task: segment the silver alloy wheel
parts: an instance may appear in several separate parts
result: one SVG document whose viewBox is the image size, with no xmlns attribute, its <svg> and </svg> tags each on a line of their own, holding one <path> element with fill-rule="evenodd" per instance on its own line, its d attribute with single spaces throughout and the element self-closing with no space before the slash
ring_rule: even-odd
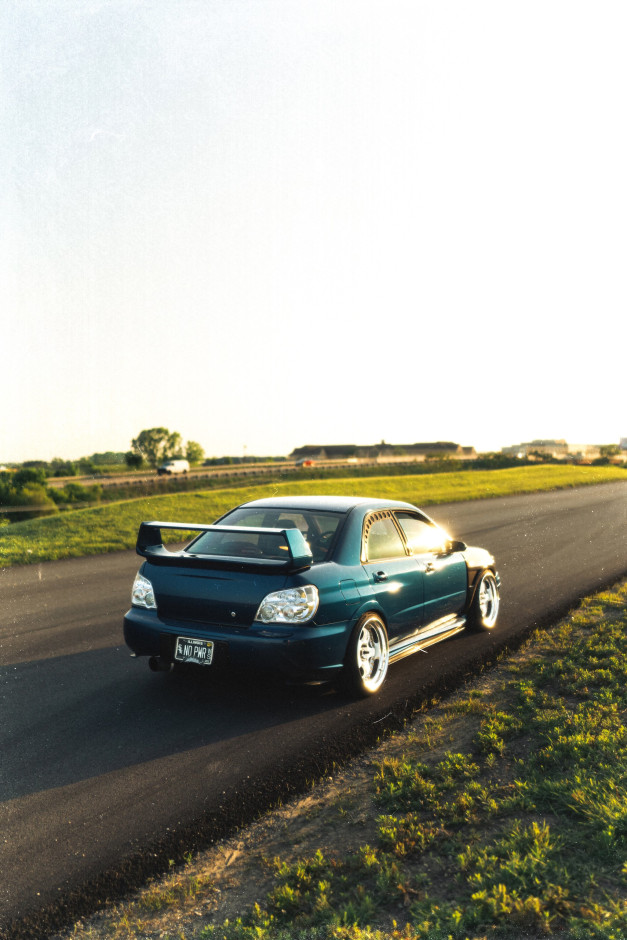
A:
<svg viewBox="0 0 627 940">
<path fill-rule="evenodd" d="M 482 625 L 486 628 L 491 628 L 496 621 L 498 614 L 500 600 L 498 588 L 494 575 L 490 572 L 486 572 L 483 576 L 479 588 L 478 603 Z"/>
<path fill-rule="evenodd" d="M 356 651 L 357 657 L 357 668 L 364 691 L 371 693 L 376 692 L 382 684 L 387 674 L 389 655 L 386 631 L 381 621 L 376 617 L 371 617 L 364 621 L 359 634 Z"/>
</svg>

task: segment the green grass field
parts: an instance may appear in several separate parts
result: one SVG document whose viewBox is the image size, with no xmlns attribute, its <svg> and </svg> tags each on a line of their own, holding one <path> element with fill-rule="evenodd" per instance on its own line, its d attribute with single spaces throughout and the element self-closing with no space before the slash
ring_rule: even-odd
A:
<svg viewBox="0 0 627 940">
<path fill-rule="evenodd" d="M 210 523 L 229 509 L 248 500 L 276 495 L 325 493 L 364 495 L 403 500 L 424 507 L 439 503 L 488 498 L 621 480 L 627 480 L 627 471 L 621 467 L 541 466 L 498 470 L 361 478 L 275 482 L 167 496 L 148 497 L 68 512 L 55 516 L 20 522 L 0 527 L 0 567 L 111 552 L 134 547 L 139 523 L 145 520 L 179 521 Z"/>
</svg>

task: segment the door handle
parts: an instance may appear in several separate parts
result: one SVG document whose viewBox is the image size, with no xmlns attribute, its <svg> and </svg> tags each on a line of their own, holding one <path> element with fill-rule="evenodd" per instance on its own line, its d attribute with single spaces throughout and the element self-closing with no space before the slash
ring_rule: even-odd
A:
<svg viewBox="0 0 627 940">
<path fill-rule="evenodd" d="M 375 573 L 374 573 L 373 577 L 376 582 L 383 582 L 387 580 L 388 578 L 387 574 L 383 571 L 382 570 Z"/>
<path fill-rule="evenodd" d="M 435 566 L 432 562 L 428 562 L 425 567 L 425 572 L 428 573 L 435 571 Z"/>
</svg>

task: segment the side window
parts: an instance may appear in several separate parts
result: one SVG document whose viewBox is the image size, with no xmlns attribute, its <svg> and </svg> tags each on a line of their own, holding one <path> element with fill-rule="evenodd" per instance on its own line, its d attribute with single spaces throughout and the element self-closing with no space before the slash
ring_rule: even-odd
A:
<svg viewBox="0 0 627 940">
<path fill-rule="evenodd" d="M 368 562 L 387 558 L 406 557 L 405 549 L 400 535 L 391 517 L 377 519 L 371 524 L 366 536 L 366 557 Z"/>
<path fill-rule="evenodd" d="M 447 535 L 438 527 L 413 514 L 404 512 L 397 512 L 396 516 L 404 532 L 409 547 L 413 554 L 417 554 L 440 551 L 444 549 Z"/>
</svg>

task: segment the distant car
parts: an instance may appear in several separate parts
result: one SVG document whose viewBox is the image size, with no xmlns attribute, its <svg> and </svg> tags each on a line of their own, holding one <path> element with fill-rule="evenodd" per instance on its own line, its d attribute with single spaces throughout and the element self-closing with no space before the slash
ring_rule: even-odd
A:
<svg viewBox="0 0 627 940">
<path fill-rule="evenodd" d="M 260 673 L 276 672 L 292 679 L 340 679 L 353 694 L 376 694 L 385 680 L 389 664 L 463 630 L 493 630 L 498 619 L 500 579 L 491 553 L 452 539 L 423 512 L 408 503 L 377 499 L 337 496 L 290 496 L 252 501 L 231 510 L 213 525 L 153 522 L 141 523 L 136 551 L 145 558 L 132 588 L 132 605 L 124 619 L 125 641 L 136 656 L 148 656 L 151 669 L 163 671 L 185 663 L 205 667 L 224 662 Z M 174 541 L 176 529 L 198 532 L 185 548 L 173 552 L 164 547 L 164 532 Z"/>
<path fill-rule="evenodd" d="M 180 459 L 171 459 L 167 460 L 158 467 L 157 470 L 158 475 L 167 475 L 181 473 L 187 473 L 190 469 L 190 463 L 185 459 Z"/>
</svg>

